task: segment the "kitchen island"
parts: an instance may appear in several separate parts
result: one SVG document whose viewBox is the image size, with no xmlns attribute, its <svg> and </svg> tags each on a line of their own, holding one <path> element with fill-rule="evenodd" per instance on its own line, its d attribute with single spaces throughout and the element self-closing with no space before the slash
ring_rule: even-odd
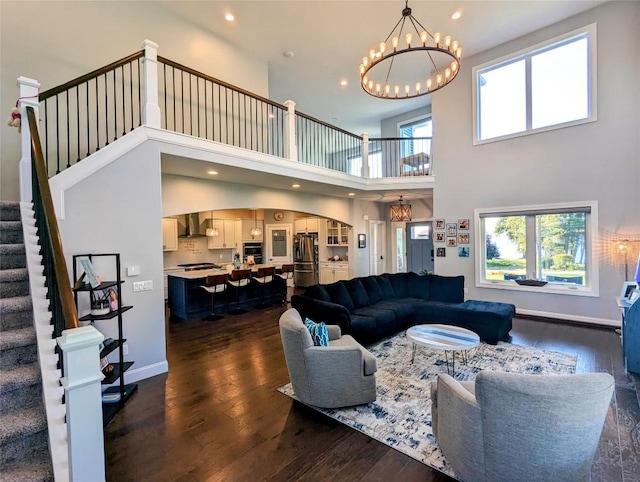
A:
<svg viewBox="0 0 640 482">
<path fill-rule="evenodd" d="M 200 287 L 205 284 L 207 276 L 227 273 L 227 269 L 206 269 L 193 271 L 177 272 L 171 272 L 168 276 L 168 303 L 171 320 L 199 318 L 203 318 L 211 313 L 211 295 Z M 250 309 L 260 304 L 260 287 L 254 282 L 250 282 L 249 286 L 240 290 L 240 308 Z M 286 289 L 285 281 L 278 276 L 274 276 L 272 284 L 265 288 L 264 298 L 267 303 L 280 304 Z M 236 293 L 234 288 L 228 286 L 227 289 L 216 298 L 216 311 L 222 312 L 236 308 Z M 275 265 L 253 265 L 251 267 L 254 277 L 260 267 L 274 266 Z M 281 266 L 276 266 L 277 270 Z"/>
</svg>

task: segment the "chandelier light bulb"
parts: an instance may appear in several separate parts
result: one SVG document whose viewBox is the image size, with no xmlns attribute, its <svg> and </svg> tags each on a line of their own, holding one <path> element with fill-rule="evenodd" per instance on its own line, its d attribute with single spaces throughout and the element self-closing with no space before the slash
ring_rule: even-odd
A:
<svg viewBox="0 0 640 482">
<path fill-rule="evenodd" d="M 412 35 L 411 33 L 407 33 L 405 37 L 406 42 L 407 46 L 407 48 L 411 48 Z"/>
<path fill-rule="evenodd" d="M 392 44 L 394 52 L 397 51 L 398 43 L 398 37 L 394 37 L 392 40 Z"/>
<path fill-rule="evenodd" d="M 405 85 L 405 95 L 408 96 L 410 91 L 410 87 L 407 83 L 407 85 Z"/>
<path fill-rule="evenodd" d="M 369 62 L 369 61 L 368 57 L 363 57 L 362 62 L 362 64 L 366 67 L 368 66 Z"/>
<path fill-rule="evenodd" d="M 439 33 L 435 33 L 433 37 L 437 48 L 439 46 L 440 38 L 441 38 L 441 34 Z"/>
<path fill-rule="evenodd" d="M 454 40 L 451 44 L 451 50 L 455 52 L 458 49 L 459 43 L 457 40 Z"/>
<path fill-rule="evenodd" d="M 426 31 L 424 31 L 420 34 L 420 38 L 423 46 L 426 46 L 426 40 L 427 42 L 428 35 Z"/>
<path fill-rule="evenodd" d="M 386 49 L 386 43 L 384 42 L 380 42 L 379 46 L 379 50 L 381 55 L 384 55 L 384 53 Z"/>
<path fill-rule="evenodd" d="M 445 80 L 446 78 L 447 82 L 450 77 L 451 75 L 451 71 L 448 67 L 445 71 Z"/>
<path fill-rule="evenodd" d="M 371 49 L 369 53 L 369 55 L 372 60 L 376 57 L 376 53 L 374 49 Z"/>
<path fill-rule="evenodd" d="M 436 78 L 437 85 L 439 86 L 441 84 L 442 80 L 442 75 L 440 74 L 438 74 Z"/>
<path fill-rule="evenodd" d="M 374 83 L 372 80 L 369 80 L 368 85 L 369 90 L 372 90 Z"/>
<path fill-rule="evenodd" d="M 364 76 L 362 80 L 362 84 L 366 86 L 368 83 L 368 77 L 366 76 Z"/>
<path fill-rule="evenodd" d="M 447 48 L 448 50 L 451 44 L 451 37 L 447 35 L 444 39 L 444 43 Z"/>
<path fill-rule="evenodd" d="M 430 77 L 426 82 L 427 90 L 431 90 L 432 83 L 432 79 Z"/>
<path fill-rule="evenodd" d="M 361 64 L 359 69 L 360 71 L 361 76 L 363 73 L 364 75 L 365 67 L 365 66 Z"/>
<path fill-rule="evenodd" d="M 381 91 L 381 86 L 378 82 L 376 85 L 376 92 L 379 96 Z"/>
<path fill-rule="evenodd" d="M 420 92 L 421 85 L 418 81 L 415 85 L 415 89 L 417 94 L 421 93 Z"/>
<path fill-rule="evenodd" d="M 398 98 L 399 90 L 400 89 L 398 85 L 397 84 L 394 88 L 396 98 L 397 96 Z"/>
<path fill-rule="evenodd" d="M 454 72 L 454 74 L 457 70 L 457 64 L 456 62 L 452 62 L 451 65 L 452 72 Z"/>
<path fill-rule="evenodd" d="M 390 87 L 387 83 L 387 85 L 385 85 L 385 90 L 384 88 L 385 96 L 389 97 L 388 96 L 390 91 Z"/>
<path fill-rule="evenodd" d="M 456 51 L 456 56 L 459 60 L 461 58 L 462 48 L 459 47 Z"/>
</svg>

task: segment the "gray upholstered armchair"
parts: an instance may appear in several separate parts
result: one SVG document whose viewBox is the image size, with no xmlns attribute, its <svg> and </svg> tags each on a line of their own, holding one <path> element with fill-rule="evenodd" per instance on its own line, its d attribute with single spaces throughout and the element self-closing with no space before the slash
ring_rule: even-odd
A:
<svg viewBox="0 0 640 482">
<path fill-rule="evenodd" d="M 459 382 L 447 375 L 439 375 L 437 385 L 432 383 L 432 423 L 433 433 L 447 461 L 461 480 L 474 482 L 527 481 L 588 481 L 590 469 L 614 388 L 614 378 L 607 373 L 550 376 L 517 374 L 482 371 L 473 382 Z"/>
<path fill-rule="evenodd" d="M 280 316 L 279 324 L 286 362 L 294 393 L 301 402 L 323 408 L 332 408 L 357 405 L 368 403 L 376 399 L 376 390 L 375 373 L 377 368 L 375 357 L 349 335 L 341 336 L 340 328 L 335 325 L 328 325 L 330 346 L 314 346 L 310 333 L 304 325 L 298 310 L 289 309 Z"/>
</svg>

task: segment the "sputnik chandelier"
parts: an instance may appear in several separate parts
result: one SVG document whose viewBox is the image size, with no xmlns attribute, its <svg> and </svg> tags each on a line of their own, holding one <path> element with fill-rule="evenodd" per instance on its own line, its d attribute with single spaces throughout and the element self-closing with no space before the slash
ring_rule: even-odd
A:
<svg viewBox="0 0 640 482">
<path fill-rule="evenodd" d="M 378 49 L 371 49 L 368 55 L 364 57 L 359 67 L 361 86 L 370 95 L 384 99 L 405 99 L 414 98 L 434 92 L 449 84 L 457 75 L 460 68 L 461 48 L 459 42 L 447 35 L 443 38 L 440 33 L 430 34 L 413 15 L 407 0 L 402 11 L 402 16 L 385 40 L 379 44 Z M 413 58 L 405 55 L 401 61 L 399 55 L 413 53 Z M 415 34 L 411 31 L 403 32 L 407 20 L 407 30 L 415 29 Z M 416 55 L 422 55 L 423 61 L 416 61 Z M 397 65 L 393 74 L 394 61 L 403 65 Z M 371 74 L 377 74 L 376 80 Z M 428 59 L 424 62 L 425 54 Z"/>
</svg>

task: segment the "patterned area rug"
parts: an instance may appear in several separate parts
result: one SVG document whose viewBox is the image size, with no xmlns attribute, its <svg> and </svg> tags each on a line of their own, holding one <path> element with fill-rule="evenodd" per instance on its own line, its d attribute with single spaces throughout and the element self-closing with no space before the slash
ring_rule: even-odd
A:
<svg viewBox="0 0 640 482">
<path fill-rule="evenodd" d="M 438 374 L 447 372 L 444 353 L 417 346 L 414 364 L 410 364 L 412 344 L 403 333 L 378 342 L 368 348 L 377 359 L 377 400 L 370 404 L 342 409 L 327 409 L 313 408 L 423 463 L 451 476 L 455 476 L 442 455 L 431 430 L 431 414 L 430 383 L 436 380 Z M 574 374 L 578 356 L 569 355 L 501 342 L 496 346 L 483 343 L 468 352 L 468 365 L 461 364 L 460 355 L 456 356 L 455 375 L 456 380 L 473 380 L 479 371 L 486 370 L 536 374 Z M 277 390 L 295 399 L 290 383 Z"/>
</svg>

